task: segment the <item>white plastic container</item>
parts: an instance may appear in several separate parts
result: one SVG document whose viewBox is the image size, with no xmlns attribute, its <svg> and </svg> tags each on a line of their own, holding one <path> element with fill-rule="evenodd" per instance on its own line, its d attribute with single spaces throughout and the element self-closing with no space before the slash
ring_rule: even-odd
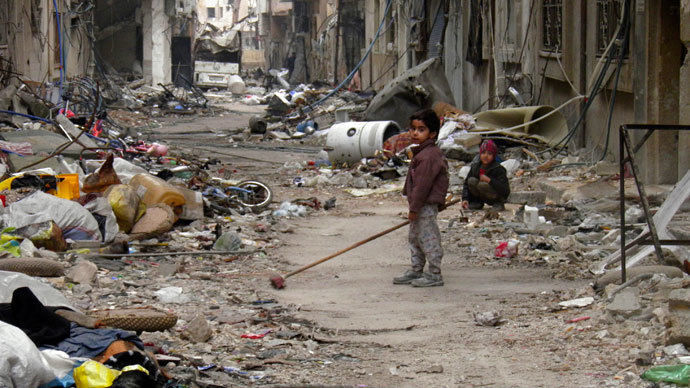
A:
<svg viewBox="0 0 690 388">
<path fill-rule="evenodd" d="M 346 122 L 333 125 L 328 132 L 326 144 L 329 150 L 328 153 L 329 159 L 333 164 L 357 162 L 363 158 L 374 157 L 377 150 L 381 150 L 386 139 L 401 132 L 400 127 L 393 121 L 374 121 L 370 122 Z"/>
<path fill-rule="evenodd" d="M 234 94 L 242 94 L 245 92 L 246 88 L 245 84 L 243 80 L 239 75 L 234 74 L 229 76 L 228 81 L 228 90 L 232 92 Z"/>
<path fill-rule="evenodd" d="M 538 211 L 538 208 L 526 205 L 524 208 L 523 222 L 530 228 L 533 229 L 537 227 L 540 223 L 540 219 Z"/>
</svg>

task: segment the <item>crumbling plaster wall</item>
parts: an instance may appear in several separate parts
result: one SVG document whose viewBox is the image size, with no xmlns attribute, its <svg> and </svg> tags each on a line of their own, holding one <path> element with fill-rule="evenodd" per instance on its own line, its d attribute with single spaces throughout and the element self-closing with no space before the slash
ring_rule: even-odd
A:
<svg viewBox="0 0 690 388">
<path fill-rule="evenodd" d="M 493 108 L 509 84 L 508 77 L 512 64 L 518 64 L 517 73 L 532 82 L 531 95 L 520 90 L 528 104 L 557 106 L 580 94 L 584 95 L 590 92 L 588 83 L 593 78 L 596 65 L 601 57 L 597 52 L 597 33 L 599 26 L 596 2 L 577 0 L 563 2 L 563 53 L 558 56 L 542 52 L 542 13 L 539 5 L 530 19 L 531 1 L 515 0 L 515 14 L 520 15 L 518 42 L 527 44 L 522 58 L 514 58 L 507 64 L 502 62 L 504 45 L 495 49 L 487 42 L 489 37 L 485 30 L 481 64 L 472 64 L 465 59 L 470 19 L 470 0 L 462 0 L 461 4 L 451 3 L 448 14 L 448 25 L 445 35 L 444 55 L 446 74 L 459 107 L 471 112 Z M 605 151 L 609 161 L 618 161 L 618 127 L 627 123 L 688 123 L 690 118 L 687 114 L 690 96 L 682 86 L 688 84 L 690 76 L 687 57 L 680 70 L 681 46 L 676 42 L 680 34 L 686 46 L 690 45 L 689 20 L 690 0 L 651 0 L 643 2 L 634 2 L 633 41 L 629 58 L 624 60 L 616 96 L 616 102 L 611 119 L 611 131 L 606 131 L 616 61 L 610 67 L 606 86 L 593 103 L 585 117 L 584 125 L 578 129 L 575 145 L 588 147 L 583 162 L 596 162 Z M 673 183 L 687 170 L 690 159 L 687 155 L 690 134 L 661 133 L 653 136 L 648 145 L 637 155 L 644 181 L 648 183 Z M 562 111 L 571 128 L 579 117 L 582 107 L 581 101 L 565 106 Z M 492 15 L 496 20 L 495 31 L 506 31 L 500 16 L 504 3 L 495 2 L 497 8 Z M 673 14 L 680 4 L 680 20 Z M 485 28 L 488 22 L 486 16 L 483 20 Z M 509 98 L 508 103 L 516 103 Z"/>
<path fill-rule="evenodd" d="M 486 110 L 488 106 L 487 104 L 491 92 L 490 83 L 490 61 L 484 61 L 480 66 L 476 66 L 465 60 L 467 48 L 467 38 L 469 34 L 470 26 L 470 14 L 469 12 L 471 0 L 462 0 L 462 10 L 459 16 L 451 12 L 450 14 L 456 19 L 458 34 L 463 41 L 462 51 L 453 53 L 452 58 L 457 61 L 463 61 L 461 66 L 455 65 L 454 68 L 460 68 L 461 80 L 459 83 L 455 78 L 457 77 L 457 70 L 452 80 L 449 79 L 456 101 L 461 101 L 458 107 L 470 113 L 481 110 Z M 446 31 L 446 38 L 447 40 L 450 36 L 455 37 L 455 31 L 450 31 L 450 23 Z M 451 47 L 446 39 L 446 57 L 451 56 Z M 454 85 L 462 85 L 458 90 Z"/>
<path fill-rule="evenodd" d="M 385 84 L 407 69 L 416 65 L 409 60 L 415 48 L 409 47 L 410 43 L 408 39 L 410 26 L 407 17 L 410 9 L 404 9 L 408 3 L 393 1 L 387 23 L 382 31 L 381 35 L 373 47 L 370 56 L 363 64 L 360 72 L 363 89 L 370 88 L 376 90 L 381 90 Z M 365 37 L 362 55 L 364 54 L 373 41 L 382 19 L 386 8 L 386 0 L 365 1 Z M 390 18 L 396 18 L 395 27 L 391 27 Z M 392 32 L 393 40 L 387 28 L 395 28 Z"/>
<path fill-rule="evenodd" d="M 8 44 L 7 51 L 13 64 L 15 71 L 21 74 L 24 79 L 38 82 L 59 80 L 60 70 L 59 48 L 56 24 L 55 10 L 52 0 L 16 0 L 5 3 L 7 12 L 3 11 L 0 15 L 0 22 L 8 24 Z M 90 44 L 87 38 L 77 30 L 78 25 L 72 26 L 73 22 L 77 23 L 79 19 L 67 17 L 67 9 L 64 1 L 58 1 L 58 12 L 63 23 L 61 27 L 62 33 L 62 45 L 65 62 L 65 77 L 84 74 L 90 62 Z"/>
</svg>

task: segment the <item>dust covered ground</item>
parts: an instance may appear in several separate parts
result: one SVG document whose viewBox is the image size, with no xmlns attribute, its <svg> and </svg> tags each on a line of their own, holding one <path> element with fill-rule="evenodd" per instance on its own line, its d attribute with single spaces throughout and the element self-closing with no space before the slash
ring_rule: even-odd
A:
<svg viewBox="0 0 690 388">
<path fill-rule="evenodd" d="M 181 318 L 172 330 L 141 335 L 152 349 L 177 358 L 166 365 L 170 373 L 188 386 L 211 387 L 254 386 L 505 387 L 603 386 L 646 387 L 652 384 L 639 379 L 646 361 L 662 359 L 664 321 L 653 314 L 642 320 L 617 318 L 606 311 L 605 296 L 594 294 L 587 266 L 602 256 L 570 236 L 581 233 L 570 224 L 560 236 L 521 235 L 508 226 L 521 222 L 520 206 L 510 205 L 498 215 L 481 211 L 460 213 L 459 204 L 441 213 L 439 219 L 445 252 L 443 263 L 445 286 L 423 289 L 393 285 L 391 280 L 410 265 L 405 227 L 286 280 L 286 289 L 273 290 L 268 279 L 276 273 L 287 273 L 406 220 L 406 203 L 398 191 L 357 197 L 346 192 L 347 183 L 297 187 L 295 177 L 311 178 L 322 173 L 302 162 L 314 160 L 320 148 L 308 143 L 243 142 L 231 139 L 261 107 L 244 107 L 213 117 L 164 122 L 162 127 L 141 133 L 146 138 L 167 143 L 173 152 L 192 158 L 218 158 L 221 162 L 210 173 L 230 179 L 260 179 L 274 190 L 274 205 L 262 214 L 218 216 L 177 228 L 169 235 L 146 242 L 152 245 L 165 241 L 170 250 L 198 249 L 209 242 L 216 224 L 241 236 L 250 254 L 198 256 L 186 255 L 99 263 L 99 283 L 90 291 L 58 284 L 78 307 L 86 309 L 151 305 L 175 312 Z M 308 209 L 306 216 L 276 217 L 272 213 L 282 202 L 315 198 L 321 203 L 335 196 L 335 209 Z M 496 243 L 517 237 L 521 248 L 514 258 L 494 258 Z M 650 308 L 659 292 L 685 286 L 681 278 L 675 282 L 645 283 Z M 153 292 L 169 286 L 182 287 L 185 296 L 165 303 Z M 554 215 L 571 223 L 582 222 L 585 216 L 556 203 Z M 596 300 L 583 308 L 562 308 L 558 302 L 591 296 Z M 516 187 L 528 188 L 546 175 L 530 174 L 515 180 Z M 478 323 L 483 315 L 496 318 L 486 326 Z"/>
</svg>

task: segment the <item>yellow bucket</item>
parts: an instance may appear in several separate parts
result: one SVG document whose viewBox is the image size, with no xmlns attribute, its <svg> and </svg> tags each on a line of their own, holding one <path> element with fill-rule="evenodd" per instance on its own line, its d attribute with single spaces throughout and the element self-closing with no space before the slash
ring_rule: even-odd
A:
<svg viewBox="0 0 690 388">
<path fill-rule="evenodd" d="M 70 200 L 80 197 L 79 182 L 79 178 L 78 174 L 60 174 L 55 176 L 57 179 L 57 186 L 56 190 L 48 190 L 47 193 L 62 198 Z M 24 175 L 19 175 L 7 179 L 1 182 L 0 183 L 0 191 L 4 190 L 8 190 L 12 188 L 12 181 L 23 176 Z M 52 176 L 45 174 L 37 175 L 42 178 Z"/>
</svg>

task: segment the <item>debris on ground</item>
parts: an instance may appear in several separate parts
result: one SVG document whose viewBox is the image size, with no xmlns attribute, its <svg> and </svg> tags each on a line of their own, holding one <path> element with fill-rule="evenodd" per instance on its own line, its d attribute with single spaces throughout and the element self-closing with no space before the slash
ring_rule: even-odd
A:
<svg viewBox="0 0 690 388">
<path fill-rule="evenodd" d="M 663 261 L 643 249 L 623 284 L 615 258 L 624 232 L 627 242 L 647 231 L 640 198 L 632 194 L 625 215 L 631 225 L 622 233 L 619 220 L 618 179 L 633 193 L 634 181 L 606 163 L 590 167 L 577 163 L 577 154 L 564 157 L 547 153 L 550 137 L 508 133 L 486 133 L 485 122 L 454 107 L 445 86 L 432 83 L 438 65 L 433 60 L 412 71 L 414 78 L 399 79 L 378 95 L 330 88 L 322 83 L 290 85 L 285 69 L 233 77 L 226 90 L 202 90 L 191 84 L 150 86 L 113 77 L 95 80 L 83 76 L 67 80 L 66 104 L 50 103 L 50 85 L 29 89 L 6 84 L 0 92 L 8 111 L 26 111 L 29 116 L 0 113 L 0 196 L 2 200 L 0 254 L 1 302 L 11 307 L 21 299 L 62 328 L 61 337 L 49 339 L 56 348 L 73 336 L 72 331 L 110 327 L 108 346 L 88 358 L 134 350 L 142 360 L 151 360 L 153 376 L 158 372 L 186 386 L 217 386 L 288 383 L 303 376 L 297 365 L 344 368 L 360 374 L 359 364 L 377 350 L 339 341 L 337 332 L 294 318 L 295 308 L 257 291 L 256 282 L 265 283 L 265 274 L 288 267 L 274 256 L 284 234 L 294 232 L 296 220 L 344 211 L 343 198 L 374 202 L 398 197 L 410 162 L 410 139 L 404 130 L 409 112 L 432 105 L 443 119 L 439 142 L 449 161 L 450 193 L 459 197 L 471 163 L 483 139 L 492 138 L 499 144 L 512 189 L 506 210 L 445 212 L 439 218 L 444 245 L 461 257 L 463 265 L 496 268 L 539 268 L 556 279 L 589 281 L 592 285 L 568 291 L 546 291 L 533 297 L 542 305 L 540 325 L 522 325 L 516 317 L 536 313 L 515 307 L 499 311 L 473 311 L 471 317 L 477 325 L 515 331 L 526 338 L 540 338 L 555 332 L 559 345 L 577 342 L 583 347 L 615 346 L 622 354 L 602 361 L 607 369 L 631 363 L 649 368 L 642 378 L 654 381 L 676 381 L 669 374 L 687 374 L 685 369 L 668 365 L 687 360 L 690 341 L 687 251 L 666 249 Z M 262 107 L 242 128 L 213 133 L 215 140 L 231 147 L 305 147 L 311 158 L 272 163 L 265 180 L 215 158 L 212 153 L 187 152 L 172 141 L 153 140 L 151 133 L 165 119 L 224 115 L 227 103 Z M 675 195 L 685 194 L 685 180 L 675 188 L 650 188 L 652 211 L 665 216 L 664 233 L 687 236 L 689 221 Z M 34 361 L 56 356 L 39 348 L 47 343 L 1 322 L 2 337 L 18 338 L 16 345 L 0 341 L 3 352 L 22 351 L 37 380 L 52 373 Z M 63 320 L 49 310 L 59 306 L 81 316 Z M 429 365 L 415 373 L 445 373 L 442 365 Z M 407 366 L 390 366 L 390 375 L 402 375 Z M 415 96 L 407 106 L 396 104 L 400 96 Z M 555 357 L 566 359 L 569 345 Z M 89 367 L 69 364 L 69 370 Z M 494 112 L 500 119 L 511 112 Z"/>
</svg>

